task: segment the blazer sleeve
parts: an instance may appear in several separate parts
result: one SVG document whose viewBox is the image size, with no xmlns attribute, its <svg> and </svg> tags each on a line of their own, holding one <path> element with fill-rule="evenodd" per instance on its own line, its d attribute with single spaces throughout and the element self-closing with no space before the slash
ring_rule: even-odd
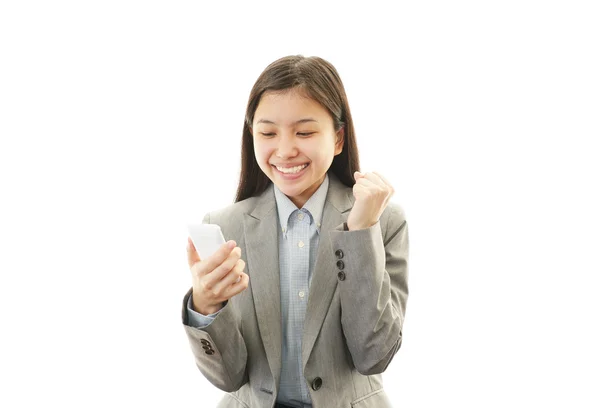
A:
<svg viewBox="0 0 600 408">
<path fill-rule="evenodd" d="M 355 366 L 362 375 L 370 375 L 383 373 L 400 347 L 402 340 L 402 330 L 408 294 L 408 228 L 402 209 L 397 205 L 392 203 L 386 222 L 385 235 L 383 237 L 381 224 L 383 217 L 374 225 L 367 229 L 352 231 L 343 231 L 342 225 L 329 233 L 333 249 L 338 255 L 338 269 L 344 269 L 338 272 L 338 287 L 340 292 L 342 316 L 341 323 L 345 338 Z"/>
<path fill-rule="evenodd" d="M 197 366 L 202 373 L 213 385 L 226 392 L 235 392 L 248 381 L 246 368 L 247 356 L 247 349 L 241 333 L 239 315 L 229 302 L 221 309 L 210 324 L 203 328 L 194 327 L 188 314 L 188 301 L 192 294 L 192 288 L 184 296 L 182 308 L 182 320 Z M 203 223 L 211 222 L 208 213 L 204 218 Z"/>
<path fill-rule="evenodd" d="M 188 298 L 187 309 L 188 325 L 201 329 L 206 327 L 211 324 L 215 317 L 219 314 L 220 310 L 214 313 L 208 315 L 204 315 L 193 310 L 192 300 L 191 296 Z"/>
</svg>

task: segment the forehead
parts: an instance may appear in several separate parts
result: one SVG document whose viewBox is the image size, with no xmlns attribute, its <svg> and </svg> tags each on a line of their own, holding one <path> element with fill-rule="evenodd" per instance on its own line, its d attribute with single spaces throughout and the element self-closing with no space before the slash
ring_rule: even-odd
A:
<svg viewBox="0 0 600 408">
<path fill-rule="evenodd" d="M 320 125 L 332 121 L 328 111 L 319 103 L 305 94 L 307 93 L 292 89 L 283 91 L 268 91 L 263 94 L 256 109 L 253 122 L 256 126 L 260 122 L 284 126 L 293 124 L 303 119 L 312 118 L 316 120 Z"/>
</svg>

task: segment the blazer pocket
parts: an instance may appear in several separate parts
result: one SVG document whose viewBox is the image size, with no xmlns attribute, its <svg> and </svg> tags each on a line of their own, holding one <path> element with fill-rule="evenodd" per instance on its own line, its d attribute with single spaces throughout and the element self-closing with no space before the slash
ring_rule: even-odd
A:
<svg viewBox="0 0 600 408">
<path fill-rule="evenodd" d="M 217 408 L 251 408 L 247 404 L 238 398 L 234 395 L 230 393 L 226 393 L 220 402 L 217 406 Z"/>
<path fill-rule="evenodd" d="M 351 408 L 391 408 L 392 406 L 386 394 L 382 388 L 377 390 L 363 396 L 351 402 Z"/>
</svg>

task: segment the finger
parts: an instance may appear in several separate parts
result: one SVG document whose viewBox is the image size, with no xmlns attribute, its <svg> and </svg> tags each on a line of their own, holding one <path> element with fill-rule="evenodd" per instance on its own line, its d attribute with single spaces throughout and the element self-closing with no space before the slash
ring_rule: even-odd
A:
<svg viewBox="0 0 600 408">
<path fill-rule="evenodd" d="M 382 187 L 380 185 L 365 177 L 358 180 L 357 180 L 355 185 L 358 185 L 363 186 L 367 188 L 374 188 L 374 187 L 378 188 Z"/>
<path fill-rule="evenodd" d="M 245 267 L 245 262 L 240 258 L 233 268 L 219 281 L 213 286 L 213 291 L 217 293 L 223 293 L 226 289 L 228 287 L 238 282 Z"/>
<path fill-rule="evenodd" d="M 241 255 L 241 250 L 238 246 L 231 251 L 231 252 L 228 258 L 221 264 L 211 270 L 205 271 L 205 277 L 204 281 L 206 289 L 211 290 L 217 285 L 219 281 L 225 277 L 233 268 L 235 266 Z"/>
<path fill-rule="evenodd" d="M 390 188 L 391 188 L 393 192 L 393 187 L 392 185 L 384 176 L 377 172 L 372 172 L 376 175 Z"/>
<path fill-rule="evenodd" d="M 231 240 L 224 244 L 213 254 L 205 259 L 203 264 L 201 273 L 205 274 L 211 272 L 222 264 L 231 254 L 236 246 L 235 241 Z"/>
<path fill-rule="evenodd" d="M 359 191 L 363 191 L 367 192 L 376 186 L 369 180 L 365 179 L 360 179 L 354 184 L 353 188 Z"/>
<path fill-rule="evenodd" d="M 241 292 L 247 288 L 249 283 L 249 275 L 243 272 L 242 271 L 239 282 L 233 284 L 226 288 L 223 294 L 223 296 L 229 299 L 234 296 Z"/>
<path fill-rule="evenodd" d="M 234 266 L 215 286 L 221 289 L 223 289 L 233 284 L 238 282 L 242 272 L 243 273 L 246 263 L 240 258 Z"/>
<path fill-rule="evenodd" d="M 388 186 L 383 179 L 382 179 L 374 172 L 367 172 L 369 173 L 365 173 L 365 178 L 370 181 L 374 183 L 376 185 L 383 187 L 388 188 Z"/>
<path fill-rule="evenodd" d="M 357 181 L 353 188 L 353 192 L 356 198 L 366 196 L 370 196 L 374 197 L 376 196 L 383 197 L 383 207 L 387 206 L 392 193 L 391 188 L 386 185 L 381 185 L 374 182 L 370 179 L 364 178 Z"/>
<path fill-rule="evenodd" d="M 364 199 L 365 199 L 371 196 L 371 192 L 370 188 L 363 185 L 356 183 L 353 187 L 353 194 L 356 200 L 358 201 Z"/>
<path fill-rule="evenodd" d="M 392 197 L 395 192 L 395 190 L 392 185 L 384 176 L 377 172 L 372 172 L 375 174 L 384 182 L 388 190 L 388 194 L 385 205 L 386 204 L 388 203 L 390 198 Z"/>
<path fill-rule="evenodd" d="M 188 264 L 190 268 L 196 263 L 201 261 L 201 260 L 190 237 L 188 237 L 187 242 L 187 252 Z"/>
<path fill-rule="evenodd" d="M 361 182 L 361 184 L 379 193 L 384 193 L 387 201 L 393 192 L 393 188 L 376 174 L 374 173 L 368 173 L 364 179 L 357 181 L 357 183 Z"/>
<path fill-rule="evenodd" d="M 368 193 L 369 189 L 369 185 L 363 185 L 362 183 L 358 183 L 358 181 L 353 187 L 353 192 L 358 194 L 367 193 Z"/>
</svg>

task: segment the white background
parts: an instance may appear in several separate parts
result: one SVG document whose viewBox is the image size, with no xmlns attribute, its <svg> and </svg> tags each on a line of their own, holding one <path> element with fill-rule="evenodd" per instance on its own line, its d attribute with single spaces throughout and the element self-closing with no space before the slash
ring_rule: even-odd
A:
<svg viewBox="0 0 600 408">
<path fill-rule="evenodd" d="M 236 3 L 121 1 L 5 1 L 0 7 L 0 235 L 0 407 L 119 407 L 124 406 L 213 407 L 222 395 L 197 371 L 180 320 L 181 299 L 191 283 L 186 260 L 186 222 L 233 202 L 239 172 L 241 131 L 248 94 L 260 72 L 272 61 L 288 54 L 318 55 L 334 63 L 345 83 L 355 123 L 363 170 L 382 172 L 397 189 L 392 200 L 404 206 L 410 227 L 410 292 L 402 347 L 383 377 L 386 389 L 397 407 L 598 407 L 600 376 L 598 275 L 600 271 L 599 207 L 600 15 L 590 1 L 420 1 L 393 5 L 372 1 L 355 3 L 259 2 Z"/>
</svg>

